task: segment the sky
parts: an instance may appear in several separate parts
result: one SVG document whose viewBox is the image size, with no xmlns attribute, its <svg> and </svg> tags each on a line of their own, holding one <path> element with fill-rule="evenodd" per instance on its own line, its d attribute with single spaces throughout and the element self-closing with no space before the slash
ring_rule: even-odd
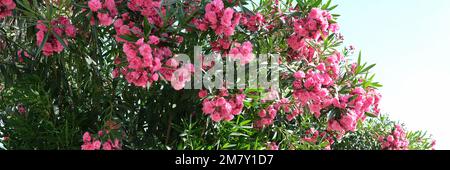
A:
<svg viewBox="0 0 450 170">
<path fill-rule="evenodd" d="M 357 50 L 362 50 L 363 59 L 369 63 L 376 63 L 377 65 L 372 72 L 377 74 L 375 79 L 385 85 L 380 90 L 383 96 L 381 107 L 383 113 L 390 115 L 391 119 L 405 123 L 408 130 L 427 130 L 437 141 L 436 149 L 450 150 L 450 102 L 450 56 L 448 52 L 450 48 L 450 0 L 333 0 L 334 4 L 340 5 L 333 12 L 341 15 L 338 21 L 341 27 L 341 32 L 345 38 L 345 44 L 355 46 Z"/>
</svg>

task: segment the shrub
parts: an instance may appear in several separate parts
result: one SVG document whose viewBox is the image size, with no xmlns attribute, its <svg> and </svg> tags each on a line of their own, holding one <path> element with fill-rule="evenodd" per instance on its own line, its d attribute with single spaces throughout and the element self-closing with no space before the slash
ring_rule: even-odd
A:
<svg viewBox="0 0 450 170">
<path fill-rule="evenodd" d="M 71 0 L 48 0 L 44 1 L 24 0 L 0 0 L 0 113 L 2 142 L 6 149 L 172 149 L 382 149 L 431 149 L 433 144 L 420 132 L 404 132 L 402 126 L 395 126 L 384 117 L 377 118 L 381 112 L 378 106 L 381 96 L 376 90 L 381 86 L 370 72 L 374 65 L 363 64 L 360 52 L 357 61 L 351 61 L 354 48 L 342 48 L 343 37 L 339 32 L 338 15 L 331 12 L 335 8 L 330 1 L 314 0 L 259 1 L 245 0 L 91 0 L 87 1 Z M 243 77 L 250 85 L 236 87 L 229 84 L 238 84 L 239 78 L 233 75 L 231 81 L 220 79 L 223 72 L 229 74 L 230 70 L 216 70 L 220 60 L 233 60 L 247 72 Z M 220 86 L 213 87 L 205 84 L 199 88 L 191 88 L 197 74 L 209 77 Z M 255 79 L 276 83 L 269 86 L 250 86 Z M 262 65 L 264 59 L 261 54 L 271 54 L 266 62 L 272 64 Z M 202 47 L 202 51 L 197 55 L 194 46 Z M 200 58 L 200 65 L 189 63 L 194 60 Z M 252 71 L 259 74 L 257 78 L 251 76 Z M 251 67 L 255 62 L 259 62 L 259 67 Z M 189 55 L 188 61 L 179 59 Z"/>
</svg>

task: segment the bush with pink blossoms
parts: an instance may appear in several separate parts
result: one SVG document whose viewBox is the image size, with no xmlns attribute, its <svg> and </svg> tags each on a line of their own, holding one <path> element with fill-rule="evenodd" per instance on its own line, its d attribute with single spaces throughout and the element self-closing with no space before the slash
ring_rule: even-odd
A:
<svg viewBox="0 0 450 170">
<path fill-rule="evenodd" d="M 382 150 L 380 149 L 389 150 L 427 150 L 434 149 L 436 142 L 426 132 L 420 131 L 406 131 L 405 126 L 397 122 L 392 121 L 385 115 L 381 115 L 380 117 L 374 118 L 368 118 L 363 125 L 359 122 L 357 126 L 358 130 L 350 133 L 344 138 L 340 142 L 335 142 L 333 146 L 331 146 L 335 149 L 342 150 L 352 149 L 357 150 Z"/>
<path fill-rule="evenodd" d="M 6 149 L 81 149 L 86 150 L 151 149 L 254 149 L 286 150 L 331 149 L 431 149 L 435 144 L 423 132 L 410 132 L 379 115 L 384 112 L 379 106 L 381 95 L 378 90 L 381 86 L 370 72 L 374 65 L 363 64 L 361 52 L 356 62 L 352 59 L 354 48 L 343 48 L 344 38 L 339 32 L 338 15 L 334 14 L 332 3 L 318 0 L 277 1 L 269 0 L 117 0 L 55 1 L 0 0 L 0 137 Z M 250 79 L 250 72 L 259 73 L 258 79 L 279 80 L 276 87 L 231 86 L 239 80 L 219 80 L 220 74 L 229 72 L 213 70 L 223 60 L 236 59 L 235 65 L 246 69 L 245 79 Z M 262 67 L 254 68 L 250 65 L 262 61 L 262 53 L 280 57 L 269 61 L 279 65 L 268 72 Z M 217 81 L 220 88 L 213 88 L 206 85 L 191 89 L 199 73 L 211 76 L 211 81 Z M 196 54 L 195 46 L 201 47 L 199 63 L 193 62 Z M 192 61 L 181 60 L 185 56 Z"/>
</svg>

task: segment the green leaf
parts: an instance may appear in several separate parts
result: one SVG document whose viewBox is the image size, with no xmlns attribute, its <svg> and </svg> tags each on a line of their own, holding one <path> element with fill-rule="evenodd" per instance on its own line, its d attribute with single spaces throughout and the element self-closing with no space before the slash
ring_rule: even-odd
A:
<svg viewBox="0 0 450 170">
<path fill-rule="evenodd" d="M 68 49 L 67 45 L 61 37 L 54 32 L 52 30 L 52 35 L 55 36 L 58 41 L 62 44 L 65 49 Z"/>
<path fill-rule="evenodd" d="M 39 55 L 43 48 L 49 37 L 49 33 L 47 33 L 44 38 L 37 51 L 36 52 L 35 56 Z"/>
<path fill-rule="evenodd" d="M 245 134 L 237 132 L 234 132 L 229 135 L 231 136 L 241 136 L 250 137 L 246 134 Z"/>
<path fill-rule="evenodd" d="M 328 0 L 326 4 L 322 6 L 322 10 L 328 10 L 328 8 L 330 5 L 331 4 L 331 0 Z"/>
<path fill-rule="evenodd" d="M 377 65 L 375 64 L 373 64 L 367 67 L 360 71 L 362 72 L 360 73 L 364 73 L 368 71 L 374 67 L 375 66 Z"/>
<path fill-rule="evenodd" d="M 379 117 L 374 114 L 369 112 L 366 112 L 365 115 L 369 117 Z"/>
<path fill-rule="evenodd" d="M 144 36 L 147 37 L 148 37 L 151 31 L 152 27 L 149 22 L 147 18 L 144 18 L 144 25 L 143 23 L 144 27 Z"/>
<path fill-rule="evenodd" d="M 358 66 L 362 65 L 361 64 L 362 52 L 360 51 L 358 56 L 357 65 Z"/>
<path fill-rule="evenodd" d="M 119 37 L 130 42 L 137 42 L 135 41 L 139 40 L 139 38 L 133 35 L 122 35 Z"/>
<path fill-rule="evenodd" d="M 253 120 L 246 120 L 241 122 L 240 121 L 239 125 L 242 126 L 246 125 L 252 121 Z"/>
</svg>

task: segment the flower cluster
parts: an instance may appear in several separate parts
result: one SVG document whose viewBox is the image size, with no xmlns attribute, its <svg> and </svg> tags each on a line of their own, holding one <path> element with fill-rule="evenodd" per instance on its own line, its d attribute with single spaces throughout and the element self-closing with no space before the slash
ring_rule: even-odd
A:
<svg viewBox="0 0 450 170">
<path fill-rule="evenodd" d="M 16 5 L 13 0 L 0 0 L 0 19 L 2 19 L 8 16 L 12 16 L 12 12 L 16 7 Z"/>
<path fill-rule="evenodd" d="M 208 27 L 214 30 L 215 34 L 219 36 L 222 35 L 226 37 L 229 37 L 235 33 L 235 27 L 240 23 L 241 14 L 234 12 L 233 8 L 224 8 L 224 4 L 222 0 L 214 0 L 206 5 L 205 9 L 206 13 L 203 19 L 197 19 L 193 20 L 194 25 L 195 23 L 196 28 L 202 31 L 207 31 Z"/>
<path fill-rule="evenodd" d="M 210 44 L 212 48 L 213 51 L 217 52 L 221 52 L 221 50 L 229 50 L 231 46 L 232 42 L 229 38 L 225 37 L 221 37 L 223 38 L 218 38 L 217 41 L 214 41 L 210 42 Z"/>
<path fill-rule="evenodd" d="M 61 43 L 60 40 L 64 42 L 66 46 L 68 44 L 67 39 L 68 38 L 74 38 L 76 35 L 76 27 L 72 25 L 70 21 L 67 17 L 62 16 L 50 22 L 50 24 L 52 26 L 48 27 L 42 20 L 38 20 L 36 27 L 39 31 L 36 33 L 37 43 L 39 47 L 42 43 L 47 33 L 48 35 L 49 33 L 48 38 L 43 47 L 42 52 L 45 56 L 50 56 L 54 54 L 55 53 L 59 53 L 63 51 L 64 47 Z M 61 39 L 59 40 L 58 41 L 57 35 Z"/>
<path fill-rule="evenodd" d="M 148 1 L 140 0 L 130 0 L 127 5 L 129 9 L 135 12 L 138 12 L 147 19 L 148 19 L 149 23 L 161 27 L 163 26 L 163 21 L 161 17 L 161 16 L 165 16 L 165 8 L 161 6 L 162 1 L 160 0 L 146 0 Z"/>
<path fill-rule="evenodd" d="M 339 119 L 330 119 L 328 129 L 340 132 L 351 131 L 355 131 L 358 120 L 365 120 L 366 116 L 366 113 L 373 111 L 372 114 L 377 117 L 380 111 L 378 107 L 381 95 L 373 89 L 370 89 L 366 92 L 363 88 L 358 87 L 353 90 L 351 94 L 342 96 L 339 99 L 335 98 L 332 101 L 332 105 L 340 109 L 345 109 L 346 111 L 345 113 L 341 114 Z"/>
<path fill-rule="evenodd" d="M 253 48 L 251 42 L 247 41 L 242 44 L 238 43 L 236 43 L 234 44 L 234 48 L 231 48 L 229 53 L 230 57 L 234 59 L 238 59 L 242 65 L 248 64 L 250 61 L 254 59 Z"/>
<path fill-rule="evenodd" d="M 152 49 L 150 45 L 157 43 L 150 41 L 145 43 L 143 38 L 142 38 L 134 43 L 128 42 L 123 45 L 123 51 L 125 54 L 128 65 L 120 71 L 125 77 L 128 82 L 140 87 L 146 87 L 147 83 L 151 83 L 158 80 L 160 76 L 156 73 L 162 69 L 162 60 L 173 55 L 168 48 L 156 48 Z M 178 65 L 170 65 L 174 68 Z M 120 61 L 116 63 L 120 65 Z"/>
<path fill-rule="evenodd" d="M 331 24 L 332 18 L 333 20 L 332 16 L 329 12 L 321 10 L 317 8 L 313 8 L 306 18 L 298 19 L 293 19 L 294 34 L 290 36 L 287 40 L 288 45 L 292 49 L 289 52 L 290 57 L 295 60 L 304 59 L 311 61 L 313 57 L 315 52 L 312 48 L 308 46 L 306 41 L 313 40 L 318 41 L 323 39 L 321 35 L 328 36 L 329 33 L 336 32 L 338 29 L 338 24 Z"/>
<path fill-rule="evenodd" d="M 279 147 L 277 143 L 275 142 L 269 142 L 267 145 L 267 150 L 279 150 Z"/>
<path fill-rule="evenodd" d="M 83 135 L 82 140 L 83 138 L 83 144 L 81 147 L 82 150 L 121 150 L 122 148 L 121 144 L 119 140 L 120 139 L 114 139 L 114 141 L 110 140 L 112 139 L 107 139 L 106 141 L 102 142 L 101 140 L 94 137 L 88 132 L 85 132 Z M 98 132 L 98 137 L 103 137 L 105 132 L 101 131 Z M 109 133 L 107 130 L 106 133 Z"/>
<path fill-rule="evenodd" d="M 308 106 L 310 112 L 314 114 L 317 118 L 321 116 L 321 110 L 331 105 L 332 95 L 330 94 L 330 90 L 339 74 L 339 65 L 337 64 L 341 61 L 340 53 L 336 53 L 328 58 L 327 62 L 318 64 L 315 68 L 309 69 L 306 74 L 303 71 L 299 71 L 294 74 L 295 81 L 293 82 L 294 94 L 294 98 L 303 106 Z"/>
<path fill-rule="evenodd" d="M 301 138 L 302 143 L 303 142 L 307 142 L 313 144 L 315 144 L 320 141 L 327 141 L 328 143 L 325 147 L 326 150 L 330 150 L 331 149 L 331 145 L 335 142 L 332 135 L 329 135 L 326 131 L 320 132 L 317 130 L 313 128 L 309 128 L 311 129 L 306 130 L 304 137 Z"/>
<path fill-rule="evenodd" d="M 273 122 L 277 115 L 278 109 L 273 105 L 271 105 L 266 108 L 261 110 L 258 112 L 258 116 L 261 118 L 255 122 L 255 127 L 258 128 L 262 128 L 267 126 L 273 124 Z"/>
<path fill-rule="evenodd" d="M 244 17 L 241 18 L 241 22 L 240 22 L 247 30 L 255 32 L 261 29 L 264 24 L 266 24 L 266 21 L 263 15 L 259 13 L 254 14 L 256 15 L 248 15 Z"/>
<path fill-rule="evenodd" d="M 186 86 L 186 83 L 190 81 L 191 79 L 191 75 L 194 71 L 195 70 L 194 65 L 190 64 L 185 64 L 174 72 L 173 73 L 171 77 L 171 83 L 172 87 L 176 90 L 180 90 Z M 169 59 L 168 62 L 177 62 L 173 59 Z M 171 64 L 174 65 L 178 65 L 176 64 Z M 170 65 L 169 63 L 168 65 Z"/>
<path fill-rule="evenodd" d="M 243 102 L 246 96 L 244 94 L 240 94 L 230 95 L 226 90 L 222 90 L 220 94 L 209 99 L 208 98 L 203 100 L 202 105 L 203 105 L 202 110 L 205 115 L 209 115 L 212 120 L 216 122 L 223 121 L 221 120 L 229 121 L 233 119 L 235 115 L 239 115 L 241 112 L 244 106 Z M 200 95 L 203 96 L 204 94 Z"/>
<path fill-rule="evenodd" d="M 157 32 L 159 28 L 163 25 L 161 14 L 165 16 L 165 8 L 161 6 L 162 1 L 158 0 L 147 1 L 137 0 L 130 0 L 127 4 L 128 9 L 141 15 L 136 17 L 131 18 L 128 12 L 121 13 L 114 23 L 115 35 L 116 42 L 123 43 L 122 50 L 125 54 L 126 58 L 124 61 L 120 56 L 116 58 L 115 63 L 118 67 L 113 70 L 113 77 L 117 77 L 123 75 L 129 83 L 139 87 L 145 87 L 152 84 L 156 81 L 162 79 L 169 82 L 176 90 L 182 89 L 190 79 L 191 74 L 194 70 L 192 65 L 182 64 L 175 59 L 171 50 L 166 44 L 180 44 L 185 40 L 182 36 L 174 34 L 164 33 L 149 35 L 147 34 Z M 146 20 L 151 25 L 157 27 L 152 27 L 144 36 L 144 30 Z M 137 41 L 127 39 L 123 36 L 128 37 L 138 37 Z"/>
<path fill-rule="evenodd" d="M 279 112 L 281 111 L 285 113 L 288 120 L 289 122 L 297 116 L 303 114 L 303 110 L 299 109 L 298 110 L 298 106 L 290 102 L 288 98 L 283 98 L 279 100 L 270 105 L 264 109 L 260 110 L 258 113 L 258 115 L 260 119 L 255 122 L 255 127 L 258 128 L 262 128 L 269 125 L 273 124 L 273 122 Z M 278 97 L 277 94 L 270 94 L 270 95 Z"/>
<path fill-rule="evenodd" d="M 132 35 L 142 35 L 143 33 L 142 29 L 136 24 L 130 20 L 129 13 L 124 13 L 120 15 L 120 17 L 115 20 L 114 25 L 115 32 L 116 34 L 114 35 L 117 42 L 121 42 L 124 43 L 128 42 L 128 41 L 121 38 L 121 36 Z M 159 43 L 154 43 L 156 44 L 160 43 L 158 42 Z"/>
<path fill-rule="evenodd" d="M 17 107 L 17 112 L 18 110 L 19 114 L 24 115 L 27 111 L 26 107 L 22 104 L 19 104 Z"/>
<path fill-rule="evenodd" d="M 108 26 L 112 24 L 113 22 L 113 18 L 118 15 L 118 10 L 116 6 L 116 2 L 113 0 L 104 0 L 103 4 L 100 0 L 89 0 L 88 5 L 89 9 L 95 14 L 99 22 L 99 25 L 104 26 Z M 95 23 L 94 15 L 93 14 L 90 21 L 91 25 L 94 25 Z"/>
<path fill-rule="evenodd" d="M 291 121 L 298 116 L 303 114 L 305 112 L 301 109 L 294 109 L 292 112 L 292 113 L 286 115 L 286 119 L 289 121 Z"/>
<path fill-rule="evenodd" d="M 395 125 L 395 126 L 391 134 L 385 137 L 380 137 L 379 140 L 382 144 L 382 149 L 385 150 L 408 150 L 409 142 L 406 137 L 406 133 L 404 130 L 401 125 Z"/>
<path fill-rule="evenodd" d="M 18 61 L 21 63 L 25 62 L 24 61 L 24 57 L 30 59 L 31 57 L 28 52 L 27 52 L 23 50 L 19 50 L 17 51 Z"/>
<path fill-rule="evenodd" d="M 294 79 L 293 86 L 294 91 L 293 95 L 295 100 L 299 102 L 303 106 L 307 106 L 310 112 L 318 118 L 322 115 L 322 111 L 328 109 L 333 108 L 339 112 L 334 118 L 329 120 L 328 125 L 329 130 L 340 132 L 354 131 L 358 120 L 364 120 L 368 112 L 373 113 L 376 117 L 381 110 L 378 108 L 381 95 L 373 89 L 369 88 L 366 90 L 360 87 L 355 88 L 348 94 L 340 94 L 336 97 L 334 94 L 336 83 L 335 85 L 336 80 L 340 78 L 340 64 L 344 59 L 341 53 L 335 52 L 335 53 L 316 65 L 310 63 L 311 68 L 306 72 L 300 71 L 293 74 Z M 288 119 L 292 119 L 293 115 L 288 117 Z"/>
</svg>

